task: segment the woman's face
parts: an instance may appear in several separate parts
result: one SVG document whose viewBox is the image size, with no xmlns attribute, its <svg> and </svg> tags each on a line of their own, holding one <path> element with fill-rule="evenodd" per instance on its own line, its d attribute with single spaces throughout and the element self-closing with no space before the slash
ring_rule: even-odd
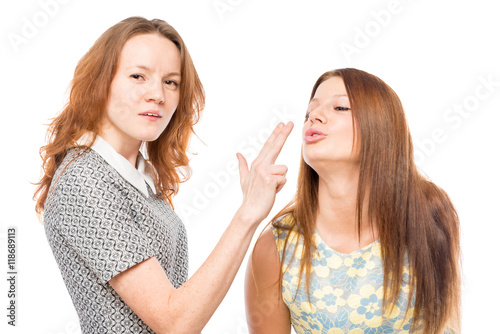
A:
<svg viewBox="0 0 500 334">
<path fill-rule="evenodd" d="M 105 118 L 100 135 L 114 146 L 139 145 L 143 141 L 154 141 L 165 130 L 177 107 L 179 100 L 181 64 L 179 51 L 173 42 L 164 37 L 157 34 L 140 34 L 132 37 L 125 43 L 120 56 L 116 73 L 111 83 Z"/>
<path fill-rule="evenodd" d="M 335 76 L 327 80 L 320 84 L 315 93 L 308 106 L 307 113 L 308 117 L 303 128 L 303 157 L 306 163 L 317 171 L 322 168 L 330 168 L 335 164 L 342 164 L 346 165 L 359 164 L 359 140 L 353 145 L 354 132 L 353 125 L 353 118 L 350 107 L 350 104 L 342 77 Z"/>
</svg>

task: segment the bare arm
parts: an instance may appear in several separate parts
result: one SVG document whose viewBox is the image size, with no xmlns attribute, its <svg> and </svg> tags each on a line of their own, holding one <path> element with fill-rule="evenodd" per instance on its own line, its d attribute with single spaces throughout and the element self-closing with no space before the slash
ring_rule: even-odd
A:
<svg viewBox="0 0 500 334">
<path fill-rule="evenodd" d="M 245 295 L 247 319 L 250 334 L 290 334 L 291 330 L 290 315 L 289 310 L 282 298 L 278 283 L 280 267 L 280 261 L 273 234 L 271 229 L 267 229 L 257 242 L 253 253 L 248 263 L 245 281 Z"/>
<path fill-rule="evenodd" d="M 234 217 L 215 248 L 195 274 L 179 289 L 174 288 L 155 257 L 144 261 L 113 277 L 109 282 L 114 289 L 133 311 L 150 327 L 157 333 L 200 333 L 226 294 L 239 268 L 259 223 L 268 215 L 274 203 L 275 195 L 283 186 L 285 182 L 286 167 L 273 164 L 293 127 L 290 123 L 285 126 L 278 126 L 266 142 L 249 171 L 244 156 L 238 155 L 243 196 L 243 203 Z"/>
</svg>

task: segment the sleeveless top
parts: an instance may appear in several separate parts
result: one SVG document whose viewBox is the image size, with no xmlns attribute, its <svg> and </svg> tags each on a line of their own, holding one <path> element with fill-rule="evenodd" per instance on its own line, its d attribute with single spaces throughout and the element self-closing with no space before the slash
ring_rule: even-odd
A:
<svg viewBox="0 0 500 334">
<path fill-rule="evenodd" d="M 278 229 L 273 226 L 272 228 L 280 258 L 282 258 L 285 239 L 288 233 L 290 234 L 284 256 L 282 287 L 282 297 L 290 312 L 292 326 L 297 334 L 314 333 L 342 334 L 409 333 L 413 315 L 414 299 L 410 303 L 406 318 L 405 315 L 408 305 L 409 279 L 408 260 L 406 254 L 404 259 L 403 280 L 397 301 L 390 314 L 384 314 L 382 307 L 383 295 L 383 269 L 380 244 L 379 240 L 349 254 L 340 253 L 328 247 L 315 229 L 312 242 L 317 249 L 313 253 L 310 281 L 310 304 L 307 295 L 305 274 L 302 274 L 300 287 L 297 292 L 298 276 L 304 237 L 295 230 Z M 281 226 L 291 226 L 292 218 L 290 214 L 280 221 Z M 420 327 L 415 333 L 423 333 Z M 450 329 L 447 333 L 455 333 Z"/>
</svg>

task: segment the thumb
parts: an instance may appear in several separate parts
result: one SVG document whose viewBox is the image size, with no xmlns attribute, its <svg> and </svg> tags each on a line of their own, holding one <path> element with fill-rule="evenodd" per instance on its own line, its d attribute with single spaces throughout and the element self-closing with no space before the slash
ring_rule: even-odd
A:
<svg viewBox="0 0 500 334">
<path fill-rule="evenodd" d="M 243 185 L 243 183 L 245 179 L 249 172 L 247 162 L 245 158 L 242 154 L 238 153 L 236 154 L 238 161 L 239 167 L 240 183 L 242 187 Z"/>
</svg>

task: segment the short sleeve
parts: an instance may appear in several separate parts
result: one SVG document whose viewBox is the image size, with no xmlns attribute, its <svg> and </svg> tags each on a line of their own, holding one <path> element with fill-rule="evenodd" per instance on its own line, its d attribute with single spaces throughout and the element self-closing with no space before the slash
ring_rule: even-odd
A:
<svg viewBox="0 0 500 334">
<path fill-rule="evenodd" d="M 94 158 L 84 164 L 72 163 L 65 169 L 49 195 L 48 203 L 44 215 L 44 222 L 48 230 L 47 235 L 53 249 L 57 248 L 59 252 L 69 252 L 75 257 L 104 284 L 117 274 L 153 256 L 154 252 L 136 220 L 136 214 L 134 208 L 140 198 L 129 196 L 130 191 L 119 182 L 111 169 L 104 162 Z M 73 266 L 74 262 L 59 261 L 60 266 Z M 73 268 L 66 268 L 61 271 L 69 271 Z"/>
</svg>

